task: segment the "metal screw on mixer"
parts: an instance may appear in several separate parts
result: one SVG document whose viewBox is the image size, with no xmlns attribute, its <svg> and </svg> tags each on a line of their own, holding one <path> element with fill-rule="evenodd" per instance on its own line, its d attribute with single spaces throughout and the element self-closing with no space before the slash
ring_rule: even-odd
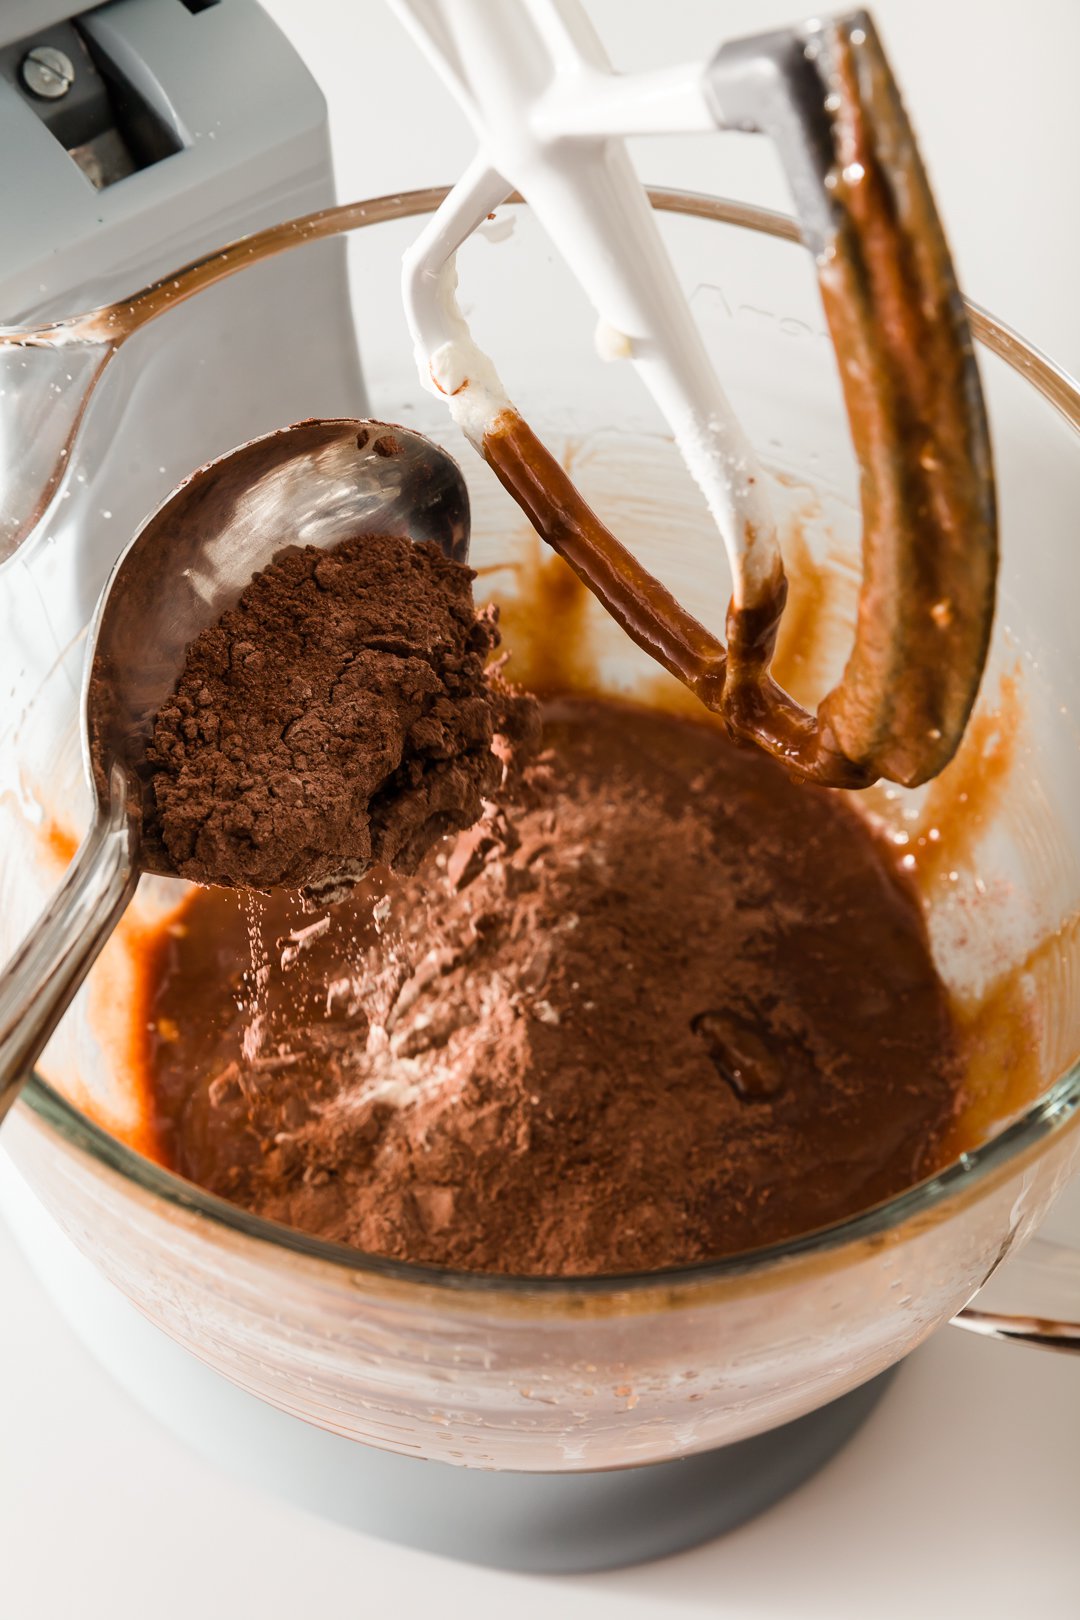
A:
<svg viewBox="0 0 1080 1620">
<path fill-rule="evenodd" d="M 70 58 L 62 51 L 53 47 L 43 45 L 32 48 L 23 59 L 20 68 L 20 73 L 24 86 L 34 95 L 42 99 L 55 100 L 65 96 L 71 88 L 75 77 L 75 68 Z"/>
</svg>

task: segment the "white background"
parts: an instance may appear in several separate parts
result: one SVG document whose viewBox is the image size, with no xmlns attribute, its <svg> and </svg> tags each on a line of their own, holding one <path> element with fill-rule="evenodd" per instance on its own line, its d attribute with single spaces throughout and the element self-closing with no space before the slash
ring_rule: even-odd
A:
<svg viewBox="0 0 1080 1620">
<path fill-rule="evenodd" d="M 1080 1613 L 1076 1504 L 1080 1495 L 1080 1362 L 943 1332 L 910 1362 L 865 1430 L 821 1476 L 765 1518 L 715 1545 L 643 1569 L 553 1581 L 497 1575 L 391 1548 L 308 1516 L 221 1475 L 157 1428 L 119 1392 L 76 1344 L 0 1228 L 0 1620 L 226 1620 L 401 1616 L 589 1620 L 708 1616 L 763 1620 L 891 1620 L 895 1617 L 1070 1615 Z M 1080 123 L 1080 0 L 880 0 L 874 8 L 920 136 L 966 289 L 1073 371 L 1080 371 L 1080 313 L 1077 308 Z M 328 94 L 341 199 L 453 179 L 469 155 L 470 139 L 444 94 L 379 0 L 267 0 Z M 619 67 L 631 68 L 707 54 L 723 37 L 793 20 L 798 0 L 593 0 L 591 10 Z M 742 137 L 641 143 L 644 178 L 784 204 L 783 188 L 768 155 Z"/>
</svg>

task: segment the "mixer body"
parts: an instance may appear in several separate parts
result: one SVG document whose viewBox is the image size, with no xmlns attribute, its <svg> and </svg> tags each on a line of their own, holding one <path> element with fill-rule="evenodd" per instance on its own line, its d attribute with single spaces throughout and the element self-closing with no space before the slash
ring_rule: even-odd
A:
<svg viewBox="0 0 1080 1620">
<path fill-rule="evenodd" d="M 6 227 L 0 245 L 0 323 L 26 325 L 109 304 L 223 243 L 335 200 L 324 97 L 291 46 L 253 0 L 201 7 L 172 0 L 120 0 L 66 20 L 69 6 L 36 0 L 4 7 L 0 22 L 0 171 Z M 108 571 L 145 517 L 191 469 L 250 437 L 308 415 L 363 415 L 365 403 L 348 300 L 343 241 L 316 246 L 300 262 L 288 255 L 259 267 L 248 286 L 226 282 L 140 331 L 110 362 L 59 482 L 17 549 L 0 534 L 0 689 L 19 702 L 86 623 Z M 11 348 L 0 353 L 0 509 L 9 537 L 26 508 L 27 490 L 47 477 L 100 354 Z M 70 90 L 52 100 L 33 94 L 25 78 L 43 51 L 58 51 L 74 68 Z"/>
</svg>

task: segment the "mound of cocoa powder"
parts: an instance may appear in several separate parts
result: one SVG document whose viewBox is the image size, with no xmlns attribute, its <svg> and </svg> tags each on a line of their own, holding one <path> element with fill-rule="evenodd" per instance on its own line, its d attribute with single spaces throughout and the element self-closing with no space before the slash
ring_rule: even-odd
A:
<svg viewBox="0 0 1080 1620">
<path fill-rule="evenodd" d="M 373 874 L 347 904 L 313 920 L 285 896 L 241 900 L 223 891 L 199 891 L 156 938 L 134 1014 L 165 1161 L 186 1176 L 260 1214 L 383 1256 L 489 1272 L 567 1274 L 651 1268 L 705 1260 L 800 1233 L 868 1207 L 939 1167 L 957 1107 L 963 1073 L 947 995 L 932 962 L 919 903 L 885 850 L 838 797 L 794 785 L 772 760 L 732 745 L 716 728 L 617 704 L 576 699 L 545 710 L 545 749 L 474 829 L 441 844 L 412 878 Z"/>
<path fill-rule="evenodd" d="M 288 548 L 250 582 L 234 608 L 193 642 L 175 692 L 156 717 L 148 759 L 150 783 L 146 838 L 178 875 L 193 881 L 262 891 L 279 886 L 333 897 L 347 891 L 373 863 L 411 872 L 438 837 L 473 824 L 504 772 L 495 744 L 500 735 L 529 746 L 538 738 L 537 706 L 484 669 L 498 638 L 495 614 L 474 609 L 471 569 L 446 558 L 436 545 L 392 536 L 362 535 L 327 551 L 312 546 Z"/>
</svg>

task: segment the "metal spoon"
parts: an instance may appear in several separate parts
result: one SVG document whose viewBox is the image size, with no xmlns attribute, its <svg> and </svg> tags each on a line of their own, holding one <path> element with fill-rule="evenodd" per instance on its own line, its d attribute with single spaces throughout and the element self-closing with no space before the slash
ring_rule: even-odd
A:
<svg viewBox="0 0 1080 1620">
<path fill-rule="evenodd" d="M 142 871 L 174 876 L 145 849 L 140 833 L 146 748 L 155 714 L 176 686 L 190 642 L 234 604 L 253 576 L 289 543 L 328 548 L 358 533 L 392 533 L 437 543 L 446 555 L 464 562 L 469 544 L 469 501 L 462 475 L 453 458 L 419 433 L 373 420 L 307 420 L 247 443 L 194 472 L 150 517 L 118 560 L 106 585 L 89 630 L 82 688 L 82 752 L 95 806 L 92 823 L 58 892 L 17 952 L 0 983 L 0 1121 L 132 896 Z"/>
</svg>

